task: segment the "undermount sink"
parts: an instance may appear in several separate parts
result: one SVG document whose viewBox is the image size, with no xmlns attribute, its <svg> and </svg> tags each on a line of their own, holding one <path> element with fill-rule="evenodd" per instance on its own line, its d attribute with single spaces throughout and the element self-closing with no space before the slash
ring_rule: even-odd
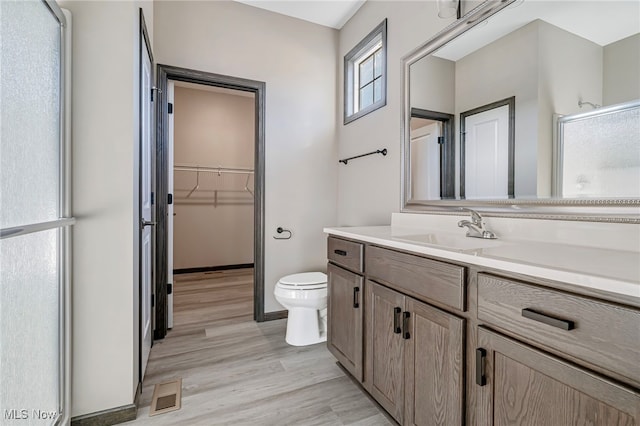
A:
<svg viewBox="0 0 640 426">
<path fill-rule="evenodd" d="M 474 250 L 497 247 L 504 245 L 500 240 L 475 238 L 450 234 L 440 233 L 428 233 L 430 234 L 410 235 L 395 235 L 394 239 L 400 240 L 442 248 L 450 250 L 461 251 Z"/>
</svg>

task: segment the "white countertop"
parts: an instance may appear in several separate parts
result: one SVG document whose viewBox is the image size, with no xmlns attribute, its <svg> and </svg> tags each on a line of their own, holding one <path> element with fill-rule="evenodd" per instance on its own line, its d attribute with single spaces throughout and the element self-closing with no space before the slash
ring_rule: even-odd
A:
<svg viewBox="0 0 640 426">
<path fill-rule="evenodd" d="M 488 240 L 465 237 L 462 231 L 455 233 L 432 229 L 391 226 L 367 226 L 365 227 L 346 227 L 324 228 L 325 233 L 384 246 L 456 261 L 552 280 L 602 292 L 638 298 L 640 304 L 640 253 L 633 251 L 616 250 L 566 244 L 504 239 Z M 450 248 L 430 242 L 433 235 L 440 236 L 445 245 L 450 242 Z"/>
</svg>

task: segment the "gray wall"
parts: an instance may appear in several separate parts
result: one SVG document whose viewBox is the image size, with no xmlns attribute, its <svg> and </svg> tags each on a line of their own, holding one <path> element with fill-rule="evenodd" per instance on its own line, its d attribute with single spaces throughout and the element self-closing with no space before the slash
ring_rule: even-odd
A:
<svg viewBox="0 0 640 426">
<path fill-rule="evenodd" d="M 144 8 L 149 35 L 153 39 L 153 3 L 136 1 L 106 2 L 63 1 L 59 4 L 72 12 L 72 120 L 73 214 L 78 220 L 73 230 L 72 387 L 72 417 L 133 403 L 138 377 L 138 231 L 139 227 L 138 198 L 138 155 L 137 151 L 139 132 L 138 95 L 139 7 Z"/>
<path fill-rule="evenodd" d="M 603 100 L 605 105 L 610 105 L 640 99 L 640 34 L 636 34 L 604 47 L 604 91 Z"/>
<path fill-rule="evenodd" d="M 601 46 L 543 21 L 537 21 L 539 25 L 538 70 L 538 140 L 536 157 L 538 182 L 537 186 L 538 196 L 550 196 L 552 183 L 551 174 L 553 151 L 553 124 L 552 117 L 554 113 L 565 115 L 591 110 L 589 106 L 579 109 L 578 100 L 602 104 L 603 82 L 603 50 Z"/>
<path fill-rule="evenodd" d="M 516 97 L 515 109 L 516 113 L 515 126 L 515 195 L 535 195 L 536 185 L 537 103 L 538 61 L 537 47 L 538 43 L 538 24 L 533 22 L 456 61 L 456 126 L 459 130 L 459 117 L 460 113 L 513 96 Z M 459 165 L 459 150 L 456 150 L 456 167 Z M 456 181 L 456 195 L 460 185 Z M 474 33 L 464 34 L 472 37 Z"/>
<path fill-rule="evenodd" d="M 455 20 L 444 20 L 437 17 L 436 2 L 396 1 L 367 1 L 339 32 L 338 65 L 338 117 L 342 117 L 343 93 L 343 56 L 384 19 L 388 18 L 387 93 L 387 105 L 344 126 L 341 119 L 337 124 L 339 159 L 383 148 L 389 149 L 386 157 L 378 155 L 356 160 L 346 165 L 341 164 L 338 169 L 338 225 L 370 225 L 390 223 L 390 213 L 399 211 L 400 205 L 401 93 L 401 58 Z"/>
<path fill-rule="evenodd" d="M 445 59 L 432 56 L 428 56 L 411 65 L 410 72 L 410 103 L 411 107 L 446 113 L 451 114 L 455 114 L 455 62 Z"/>
<path fill-rule="evenodd" d="M 313 270 L 324 271 L 326 267 L 326 249 L 323 227 L 336 224 L 337 157 L 336 152 L 336 83 L 338 31 L 231 1 L 162 1 L 154 3 L 155 39 L 154 49 L 158 63 L 266 82 L 265 275 L 265 312 L 282 310 L 272 294 L 276 283 L 283 275 Z M 274 240 L 278 225 L 293 231 L 291 240 Z"/>
</svg>

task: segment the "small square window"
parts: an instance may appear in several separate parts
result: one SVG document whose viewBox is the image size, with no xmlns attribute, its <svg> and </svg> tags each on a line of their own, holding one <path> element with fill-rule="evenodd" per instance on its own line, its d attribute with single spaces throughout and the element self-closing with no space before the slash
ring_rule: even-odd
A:
<svg viewBox="0 0 640 426">
<path fill-rule="evenodd" d="M 387 21 L 386 19 L 380 24 L 344 57 L 344 124 L 351 122 L 381 107 L 386 105 L 386 43 Z"/>
</svg>

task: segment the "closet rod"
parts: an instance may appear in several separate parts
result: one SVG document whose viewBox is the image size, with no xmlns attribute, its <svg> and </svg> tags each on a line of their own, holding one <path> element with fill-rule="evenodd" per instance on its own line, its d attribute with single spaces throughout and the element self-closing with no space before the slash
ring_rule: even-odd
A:
<svg viewBox="0 0 640 426">
<path fill-rule="evenodd" d="M 176 165 L 174 167 L 174 171 L 187 171 L 196 172 L 219 173 L 246 174 L 253 174 L 254 170 L 250 168 L 234 168 L 224 167 L 194 166 Z"/>
</svg>

